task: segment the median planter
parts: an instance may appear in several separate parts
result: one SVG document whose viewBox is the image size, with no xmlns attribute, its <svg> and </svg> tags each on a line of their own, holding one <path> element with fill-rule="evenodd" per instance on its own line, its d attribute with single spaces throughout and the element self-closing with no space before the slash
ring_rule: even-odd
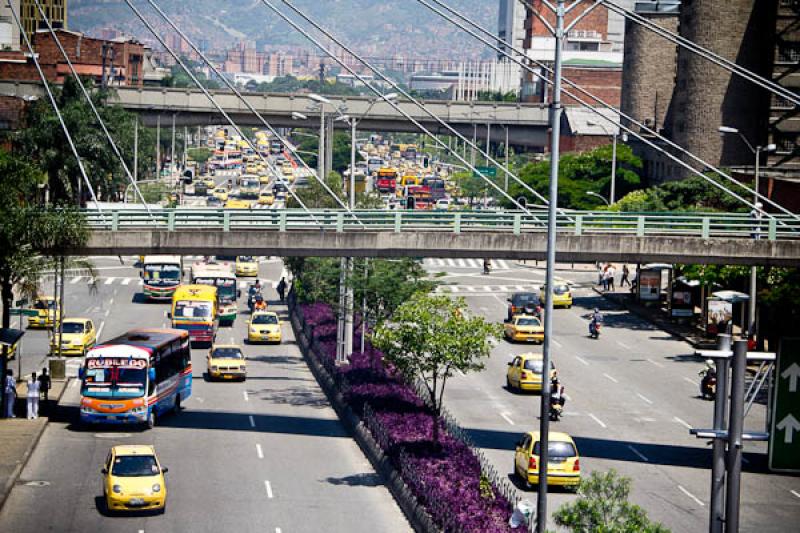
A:
<svg viewBox="0 0 800 533">
<path fill-rule="evenodd" d="M 411 385 L 383 361 L 382 353 L 366 343 L 364 353 L 354 352 L 348 364 L 337 367 L 335 361 L 336 319 L 330 307 L 323 304 L 292 305 L 292 321 L 296 331 L 307 337 L 300 341 L 327 376 L 317 376 L 320 383 L 334 388 L 333 393 L 347 406 L 346 415 L 355 416 L 356 437 L 360 431 L 366 434 L 367 448 L 374 447 L 379 463 L 376 467 L 389 481 L 390 488 L 416 530 L 438 530 L 458 532 L 499 532 L 512 531 L 508 525 L 514 497 L 511 487 L 492 471 L 483 469 L 478 453 L 470 447 L 463 432 L 454 427 L 452 419 L 437 419 L 440 429 L 440 442 L 438 448 L 431 441 L 433 419 L 430 410 Z M 360 338 L 355 338 L 354 346 L 360 346 Z"/>
</svg>

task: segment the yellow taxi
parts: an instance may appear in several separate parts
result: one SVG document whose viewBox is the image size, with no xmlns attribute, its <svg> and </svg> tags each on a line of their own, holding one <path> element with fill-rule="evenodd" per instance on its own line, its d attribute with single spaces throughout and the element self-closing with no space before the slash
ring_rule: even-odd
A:
<svg viewBox="0 0 800 533">
<path fill-rule="evenodd" d="M 258 176 L 259 182 L 262 185 L 268 185 L 270 181 L 270 175 L 266 170 L 262 170 L 258 172 Z"/>
<path fill-rule="evenodd" d="M 504 324 L 504 335 L 507 340 L 511 342 L 531 342 L 539 344 L 543 343 L 544 339 L 544 329 L 540 319 L 531 315 L 520 314 L 512 317 L 511 321 Z"/>
<path fill-rule="evenodd" d="M 238 345 L 222 345 L 218 344 L 212 346 L 207 356 L 207 370 L 209 379 L 224 379 L 228 380 L 237 379 L 244 381 L 246 378 L 246 362 L 245 357 L 241 349 Z"/>
<path fill-rule="evenodd" d="M 236 256 L 235 272 L 237 276 L 257 276 L 259 265 L 255 257 L 251 256 Z"/>
<path fill-rule="evenodd" d="M 212 196 L 213 196 L 223 202 L 227 201 L 229 197 L 229 191 L 224 187 L 218 187 L 212 190 Z"/>
<path fill-rule="evenodd" d="M 573 301 L 571 290 L 568 284 L 563 282 L 561 283 L 554 283 L 553 295 L 553 307 L 557 307 L 561 306 L 567 308 L 571 308 Z M 543 284 L 540 290 L 540 298 L 543 304 L 546 301 L 547 295 L 546 285 Z"/>
<path fill-rule="evenodd" d="M 205 184 L 208 189 L 214 189 L 216 186 L 213 177 L 208 176 L 203 178 L 202 177 L 202 182 Z"/>
<path fill-rule="evenodd" d="M 507 378 L 507 385 L 509 389 L 517 389 L 523 391 L 541 391 L 543 382 L 542 378 L 543 370 L 543 355 L 536 353 L 527 353 L 514 356 L 513 360 L 508 363 Z M 550 380 L 557 374 L 555 366 L 551 360 L 550 365 Z"/>
<path fill-rule="evenodd" d="M 258 172 L 258 166 L 254 164 L 247 164 L 245 168 L 245 173 L 248 174 L 257 174 Z"/>
<path fill-rule="evenodd" d="M 248 324 L 248 342 L 269 342 L 280 343 L 282 339 L 281 326 L 281 322 L 276 313 L 265 311 L 257 311 L 252 314 Z"/>
<path fill-rule="evenodd" d="M 230 198 L 225 202 L 224 207 L 228 209 L 248 209 L 252 208 L 253 203 L 249 200 L 245 200 L 234 198 Z"/>
<path fill-rule="evenodd" d="M 562 432 L 549 432 L 547 478 L 548 485 L 561 486 L 576 489 L 580 483 L 581 479 L 579 454 L 574 441 L 570 436 Z M 526 432 L 516 444 L 514 462 L 514 472 L 522 480 L 525 487 L 530 489 L 538 484 L 540 469 L 540 445 L 539 432 Z"/>
<path fill-rule="evenodd" d="M 91 319 L 85 318 L 64 318 L 62 324 L 61 353 L 64 355 L 73 355 L 84 356 L 88 350 L 92 348 L 97 342 L 96 330 Z M 58 353 L 58 342 L 57 344 L 58 332 L 51 341 L 51 353 Z"/>
<path fill-rule="evenodd" d="M 167 490 L 164 475 L 169 470 L 161 466 L 153 447 L 149 445 L 121 445 L 111 448 L 102 470 L 104 498 L 108 511 L 150 511 L 157 510 L 163 513 L 166 507 Z"/>
<path fill-rule="evenodd" d="M 38 313 L 37 315 L 28 317 L 28 328 L 50 328 L 55 324 L 59 313 L 58 302 L 53 296 L 41 296 L 35 300 L 33 307 Z"/>
<path fill-rule="evenodd" d="M 272 205 L 275 200 L 273 193 L 267 190 L 264 190 L 259 193 L 258 202 L 259 205 Z"/>
</svg>

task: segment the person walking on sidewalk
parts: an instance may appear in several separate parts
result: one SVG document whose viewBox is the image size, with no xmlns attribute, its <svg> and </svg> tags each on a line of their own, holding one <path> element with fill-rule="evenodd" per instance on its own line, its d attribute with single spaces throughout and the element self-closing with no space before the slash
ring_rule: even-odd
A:
<svg viewBox="0 0 800 533">
<path fill-rule="evenodd" d="M 602 289 L 604 292 L 609 290 L 609 286 L 610 266 L 606 265 L 603 271 L 602 276 Z"/>
<path fill-rule="evenodd" d="M 39 380 L 40 388 L 44 401 L 47 402 L 48 400 L 48 393 L 51 387 L 51 379 L 48 373 L 47 368 L 43 368 L 41 373 L 38 379 Z"/>
<path fill-rule="evenodd" d="M 40 389 L 40 385 L 35 372 L 31 374 L 31 377 L 27 383 L 27 419 L 34 419 L 38 418 L 39 399 Z"/>
<path fill-rule="evenodd" d="M 281 303 L 284 303 L 285 298 L 285 294 L 287 286 L 287 284 L 285 278 L 286 277 L 282 277 L 276 288 L 280 299 Z"/>
<path fill-rule="evenodd" d="M 609 264 L 607 271 L 608 273 L 608 285 L 607 290 L 614 291 L 615 289 L 615 276 L 616 270 L 613 264 Z"/>
<path fill-rule="evenodd" d="M 622 275 L 620 283 L 621 288 L 625 287 L 626 282 L 629 287 L 633 286 L 632 285 L 629 279 L 629 269 L 627 265 L 628 264 L 623 264 L 622 271 Z"/>
<path fill-rule="evenodd" d="M 14 407 L 16 399 L 16 383 L 11 369 L 7 369 L 4 383 L 5 393 L 5 399 L 6 401 L 4 413 L 7 418 L 16 418 L 14 411 Z"/>
</svg>

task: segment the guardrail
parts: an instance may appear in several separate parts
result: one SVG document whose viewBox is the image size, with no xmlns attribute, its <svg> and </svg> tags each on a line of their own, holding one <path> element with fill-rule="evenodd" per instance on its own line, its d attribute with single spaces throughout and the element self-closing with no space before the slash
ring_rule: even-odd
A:
<svg viewBox="0 0 800 533">
<path fill-rule="evenodd" d="M 450 211 L 358 210 L 350 214 L 343 210 L 319 210 L 308 212 L 292 209 L 270 210 L 214 209 L 165 209 L 150 212 L 126 209 L 100 212 L 93 210 L 84 211 L 90 229 L 116 231 L 139 230 L 186 231 L 192 230 L 239 231 L 277 231 L 316 230 L 336 232 L 368 231 L 411 232 L 446 232 L 456 234 L 472 232 L 497 232 L 519 234 L 545 232 L 547 227 L 547 213 L 528 214 L 518 211 Z M 670 235 L 705 238 L 717 237 L 773 240 L 800 239 L 800 221 L 790 216 L 775 216 L 756 221 L 747 214 L 729 213 L 618 213 L 602 211 L 572 212 L 557 215 L 557 231 L 562 234 L 583 235 L 625 235 L 641 237 Z"/>
</svg>

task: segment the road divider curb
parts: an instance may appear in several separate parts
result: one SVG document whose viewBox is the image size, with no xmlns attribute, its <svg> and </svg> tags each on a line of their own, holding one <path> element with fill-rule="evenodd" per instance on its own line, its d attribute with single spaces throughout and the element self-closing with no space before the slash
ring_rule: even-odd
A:
<svg viewBox="0 0 800 533">
<path fill-rule="evenodd" d="M 346 403 L 344 398 L 332 378 L 319 359 L 312 345 L 313 341 L 303 326 L 294 306 L 290 305 L 290 320 L 300 350 L 307 364 L 345 428 L 349 432 L 386 485 L 411 526 L 418 533 L 426 533 L 439 531 L 431 518 L 408 487 L 363 423 Z"/>
</svg>

